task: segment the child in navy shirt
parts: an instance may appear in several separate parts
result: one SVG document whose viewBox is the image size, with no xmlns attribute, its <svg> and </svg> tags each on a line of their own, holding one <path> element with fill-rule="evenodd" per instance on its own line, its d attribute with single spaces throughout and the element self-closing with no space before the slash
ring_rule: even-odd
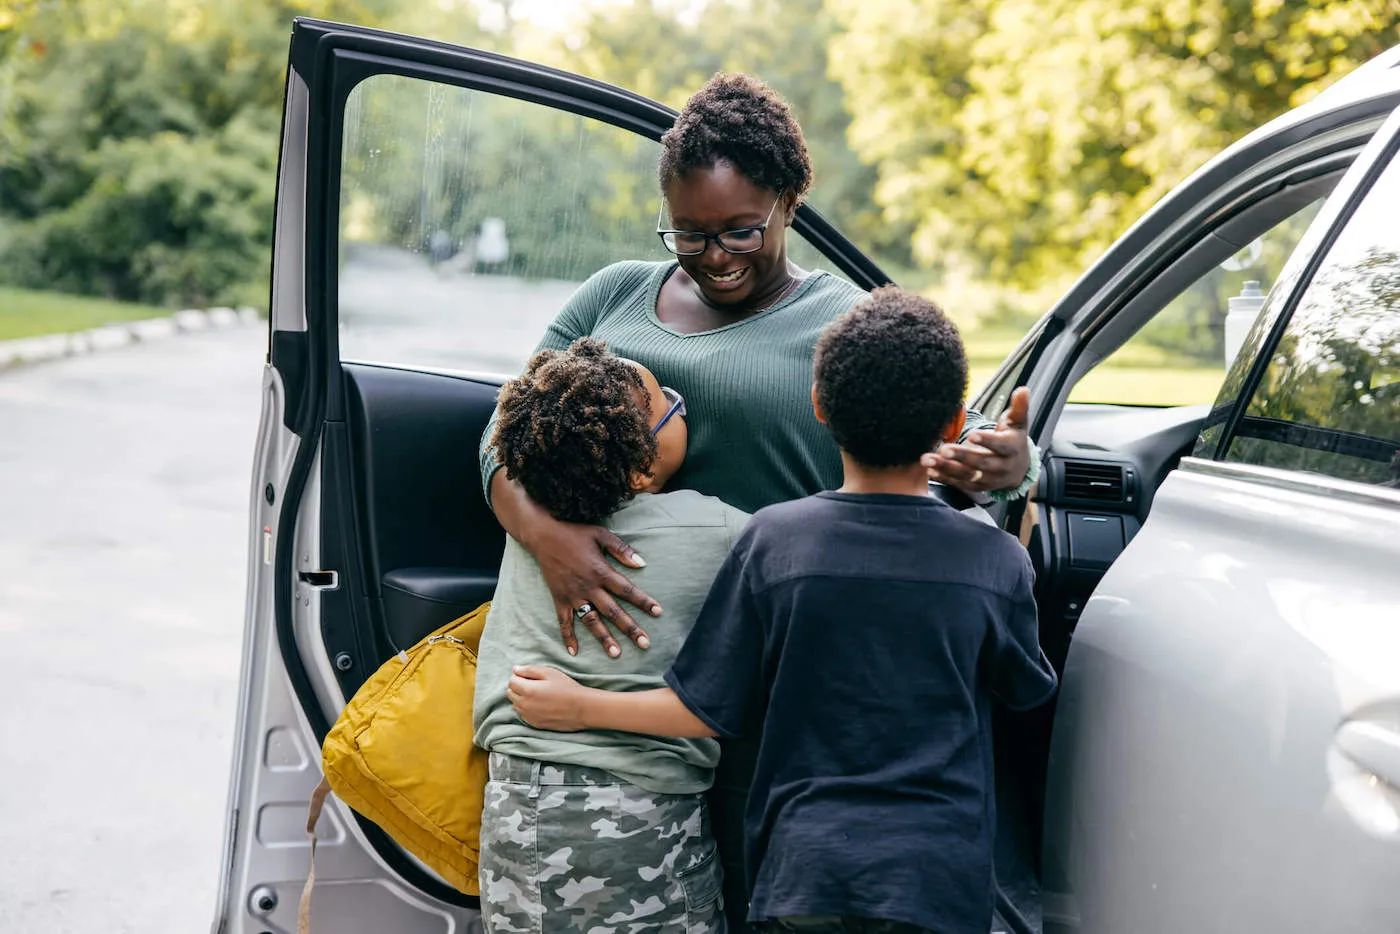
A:
<svg viewBox="0 0 1400 934">
<path fill-rule="evenodd" d="M 750 921 L 805 934 L 925 930 L 948 934 L 987 934 L 993 911 L 992 845 L 995 828 L 991 718 L 992 698 L 1016 710 L 1048 702 L 1057 681 L 1040 649 L 1029 556 L 1012 537 L 929 497 L 920 455 L 959 435 L 968 368 L 958 331 L 934 304 L 887 286 L 828 326 L 816 346 L 812 408 L 841 447 L 845 478 L 842 488 L 759 510 L 736 542 L 666 680 L 669 688 L 623 694 L 583 688 L 552 668 L 517 667 L 508 694 L 525 721 L 546 730 L 609 729 L 682 737 L 759 735 L 762 739 L 745 819 Z"/>
</svg>

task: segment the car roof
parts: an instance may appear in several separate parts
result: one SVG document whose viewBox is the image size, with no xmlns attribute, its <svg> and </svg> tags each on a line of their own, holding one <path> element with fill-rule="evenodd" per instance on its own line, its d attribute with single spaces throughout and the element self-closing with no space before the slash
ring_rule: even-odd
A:
<svg viewBox="0 0 1400 934">
<path fill-rule="evenodd" d="M 1313 101 L 1332 106 L 1344 101 L 1376 96 L 1400 85 L 1400 46 L 1395 46 L 1374 57 L 1321 92 Z"/>
</svg>

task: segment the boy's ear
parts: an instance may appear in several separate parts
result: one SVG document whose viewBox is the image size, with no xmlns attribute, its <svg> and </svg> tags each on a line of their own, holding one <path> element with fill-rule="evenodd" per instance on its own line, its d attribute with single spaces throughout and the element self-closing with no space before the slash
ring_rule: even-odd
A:
<svg viewBox="0 0 1400 934">
<path fill-rule="evenodd" d="M 796 193 L 789 191 L 782 196 L 784 203 L 784 209 L 785 227 L 789 227 L 794 223 L 796 212 L 800 204 L 798 195 Z"/>
<path fill-rule="evenodd" d="M 817 386 L 814 381 L 811 388 L 811 402 L 815 418 L 820 423 L 827 424 L 827 419 L 822 409 L 818 399 Z"/>
<path fill-rule="evenodd" d="M 950 443 L 954 443 L 958 442 L 962 434 L 966 419 L 966 406 L 962 404 L 954 417 L 945 428 L 942 434 L 942 440 Z"/>
</svg>

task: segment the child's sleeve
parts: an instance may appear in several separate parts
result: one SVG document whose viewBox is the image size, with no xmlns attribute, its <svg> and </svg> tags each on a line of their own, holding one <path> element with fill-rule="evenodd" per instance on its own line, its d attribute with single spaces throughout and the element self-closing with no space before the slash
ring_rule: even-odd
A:
<svg viewBox="0 0 1400 934">
<path fill-rule="evenodd" d="M 766 625 L 751 585 L 752 537 L 747 531 L 741 535 L 718 572 L 695 623 L 665 679 L 688 709 L 721 737 L 732 738 L 741 735 L 753 708 L 765 698 L 762 675 Z"/>
<path fill-rule="evenodd" d="M 1027 710 L 1049 702 L 1057 686 L 1056 674 L 1040 647 L 1036 604 L 1033 595 L 1034 574 L 1028 555 L 1020 551 L 1021 564 L 1013 595 L 1004 604 L 1010 611 L 999 616 L 994 627 L 990 657 L 991 692 L 1002 702 L 1013 710 Z"/>
</svg>

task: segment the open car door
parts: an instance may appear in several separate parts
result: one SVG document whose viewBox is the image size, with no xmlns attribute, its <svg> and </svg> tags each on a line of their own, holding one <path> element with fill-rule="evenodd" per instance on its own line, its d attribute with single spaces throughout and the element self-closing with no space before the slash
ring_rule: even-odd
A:
<svg viewBox="0 0 1400 934">
<path fill-rule="evenodd" d="M 475 449 L 502 381 L 516 374 L 561 304 L 588 275 L 612 261 L 665 256 L 653 233 L 659 203 L 655 174 L 660 138 L 675 116 L 669 108 L 596 81 L 484 52 L 349 26 L 299 19 L 293 26 L 277 196 L 270 335 L 249 525 L 249 572 L 238 727 L 215 933 L 295 931 L 298 897 L 309 868 L 306 803 L 319 779 L 319 744 L 347 699 L 392 654 L 486 600 L 492 593 L 505 536 L 481 495 Z M 474 899 L 460 894 L 338 802 L 320 817 L 313 929 L 340 932 L 455 932 L 479 923 Z M 870 289 L 888 279 L 809 206 L 797 215 L 791 249 L 797 262 L 831 269 Z"/>
</svg>

